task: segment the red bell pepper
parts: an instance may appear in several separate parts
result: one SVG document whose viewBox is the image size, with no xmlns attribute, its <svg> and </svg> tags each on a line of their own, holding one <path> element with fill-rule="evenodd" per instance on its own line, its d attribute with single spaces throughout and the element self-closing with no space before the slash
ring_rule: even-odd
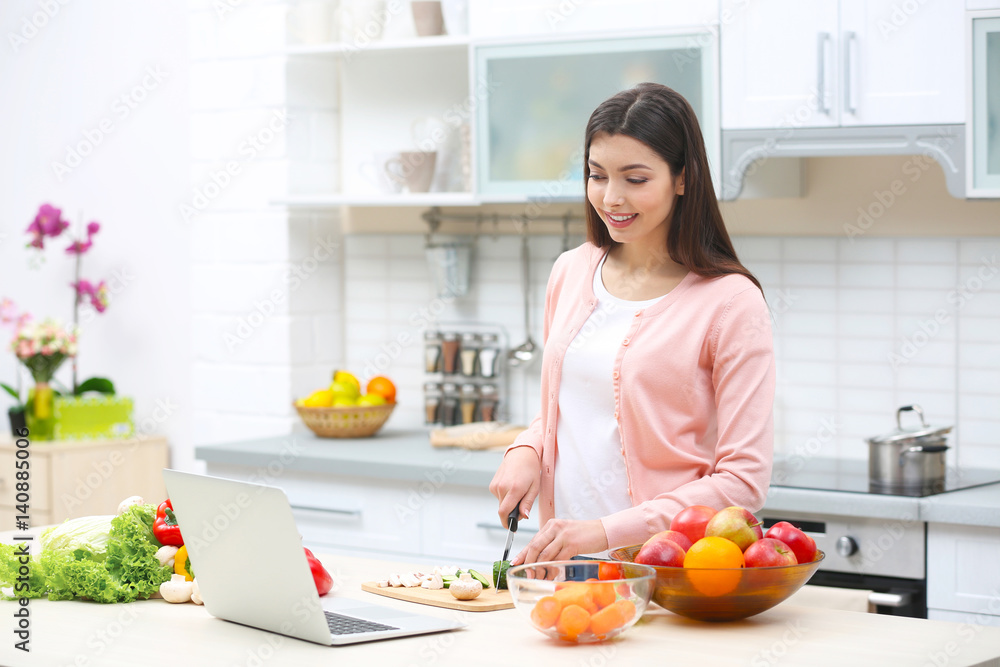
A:
<svg viewBox="0 0 1000 667">
<path fill-rule="evenodd" d="M 163 545 L 177 546 L 181 547 L 184 543 L 173 509 L 171 501 L 167 499 L 159 505 L 156 514 L 153 527 L 153 533 L 157 540 Z"/>
<path fill-rule="evenodd" d="M 308 548 L 304 548 L 308 563 L 319 595 L 322 596 L 326 594 L 332 589 L 333 581 L 331 576 L 321 563 Z"/>
</svg>

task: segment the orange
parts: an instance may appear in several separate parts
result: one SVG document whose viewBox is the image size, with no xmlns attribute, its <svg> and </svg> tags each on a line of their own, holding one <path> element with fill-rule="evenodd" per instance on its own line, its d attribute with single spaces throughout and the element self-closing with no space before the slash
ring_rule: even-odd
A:
<svg viewBox="0 0 1000 667">
<path fill-rule="evenodd" d="M 396 387 L 389 379 L 383 376 L 376 376 L 369 381 L 366 388 L 367 393 L 381 395 L 388 403 L 394 403 L 396 395 Z"/>
<path fill-rule="evenodd" d="M 590 621 L 590 631 L 600 638 L 604 638 L 612 631 L 624 625 L 626 621 L 625 612 L 619 605 L 612 604 L 592 615 Z"/>
<path fill-rule="evenodd" d="M 557 621 L 560 615 L 562 604 L 554 597 L 550 596 L 546 596 L 538 600 L 530 615 L 532 621 L 540 628 L 548 628 L 553 626 Z"/>
<path fill-rule="evenodd" d="M 619 599 L 614 604 L 614 606 L 618 607 L 621 611 L 623 619 L 623 623 L 629 623 L 635 616 L 637 611 L 635 605 L 631 600 L 625 599 Z"/>
<path fill-rule="evenodd" d="M 557 631 L 561 639 L 573 641 L 581 634 L 587 631 L 590 624 L 591 615 L 586 609 L 574 604 L 562 607 L 556 626 Z"/>
<path fill-rule="evenodd" d="M 713 597 L 724 595 L 735 589 L 738 585 L 742 575 L 739 569 L 744 567 L 743 553 L 735 543 L 725 538 L 714 536 L 710 536 L 701 539 L 694 543 L 685 556 L 684 567 L 691 570 L 687 575 L 695 589 L 705 595 Z M 699 572 L 698 569 L 706 569 L 710 571 Z"/>
<path fill-rule="evenodd" d="M 598 611 L 598 607 L 593 597 L 593 592 L 588 584 L 581 582 L 558 582 L 554 596 L 562 605 L 564 609 L 568 606 L 572 605 L 576 605 L 591 613 Z"/>
<path fill-rule="evenodd" d="M 591 594 L 594 601 L 598 607 L 602 609 L 615 601 L 616 597 L 614 586 L 612 583 L 599 583 L 597 579 L 588 579 L 587 581 L 590 585 Z"/>
</svg>

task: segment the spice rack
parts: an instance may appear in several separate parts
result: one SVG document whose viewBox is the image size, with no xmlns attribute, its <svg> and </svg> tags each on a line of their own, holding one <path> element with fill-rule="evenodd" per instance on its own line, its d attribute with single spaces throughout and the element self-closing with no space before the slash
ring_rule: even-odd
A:
<svg viewBox="0 0 1000 667">
<path fill-rule="evenodd" d="M 506 331 L 501 326 L 481 323 L 448 323 L 440 322 L 436 328 L 426 330 L 424 336 L 424 366 L 425 374 L 424 389 L 425 423 L 429 425 L 449 426 L 474 422 L 501 421 L 506 411 L 506 353 L 508 346 Z"/>
</svg>

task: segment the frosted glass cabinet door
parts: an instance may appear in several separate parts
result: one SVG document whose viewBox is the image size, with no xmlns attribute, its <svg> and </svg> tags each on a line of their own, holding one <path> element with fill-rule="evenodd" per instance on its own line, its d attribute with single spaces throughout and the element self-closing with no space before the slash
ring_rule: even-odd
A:
<svg viewBox="0 0 1000 667">
<path fill-rule="evenodd" d="M 972 23 L 972 63 L 971 90 L 972 109 L 968 148 L 972 163 L 970 196 L 1000 197 L 1000 17 L 987 18 L 973 18 Z"/>
<path fill-rule="evenodd" d="M 478 101 L 476 118 L 477 178 L 479 196 L 502 199 L 580 199 L 584 193 L 582 158 L 584 134 L 588 118 L 597 105 L 614 94 L 642 82 L 658 82 L 675 89 L 690 102 L 700 121 L 714 175 L 718 162 L 719 131 L 717 93 L 717 51 L 713 35 L 694 35 L 538 43 L 475 48 L 476 74 L 487 95 Z"/>
</svg>

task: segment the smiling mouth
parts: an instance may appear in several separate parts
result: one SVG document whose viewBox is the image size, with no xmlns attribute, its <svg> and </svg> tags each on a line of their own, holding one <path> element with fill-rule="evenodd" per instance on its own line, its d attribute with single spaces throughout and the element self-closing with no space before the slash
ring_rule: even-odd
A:
<svg viewBox="0 0 1000 667">
<path fill-rule="evenodd" d="M 615 227 L 624 227 L 628 225 L 636 218 L 637 214 L 628 214 L 624 215 L 618 214 L 613 214 L 607 211 L 604 211 L 606 218 L 611 225 Z"/>
</svg>

